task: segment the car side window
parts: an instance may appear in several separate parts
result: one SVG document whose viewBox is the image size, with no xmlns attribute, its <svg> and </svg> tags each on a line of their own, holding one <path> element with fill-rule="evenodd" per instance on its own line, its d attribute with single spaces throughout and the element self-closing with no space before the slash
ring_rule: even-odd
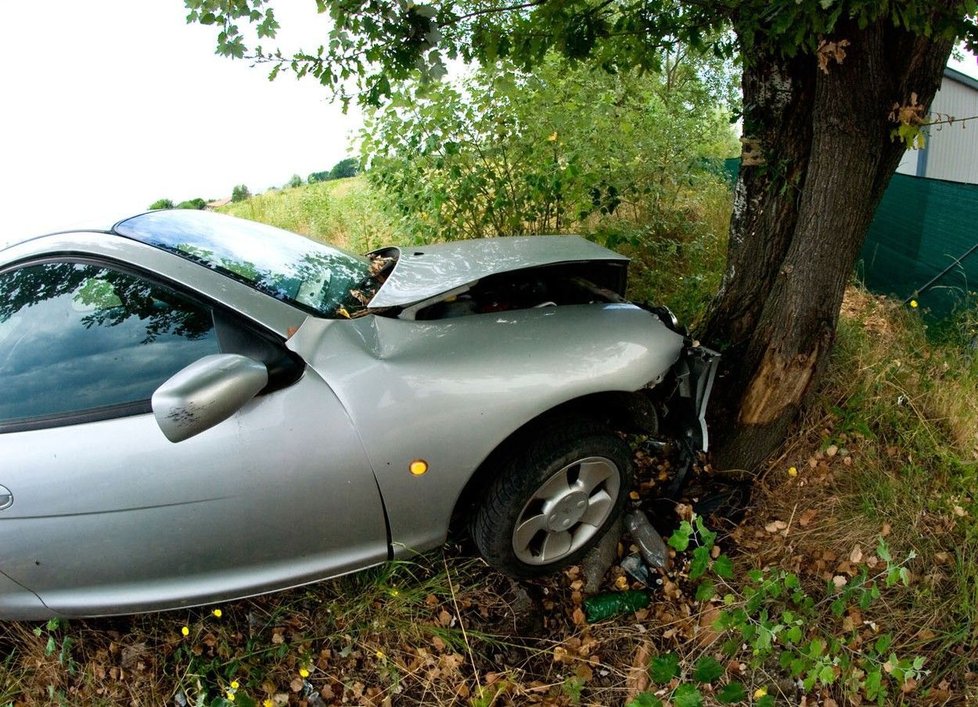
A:
<svg viewBox="0 0 978 707">
<path fill-rule="evenodd" d="M 73 262 L 47 262 L 15 268 L 0 275 L 0 432 L 61 425 L 150 411 L 151 393 L 175 372 L 206 355 L 220 352 L 211 310 L 163 286 L 133 275 L 98 265 Z"/>
</svg>

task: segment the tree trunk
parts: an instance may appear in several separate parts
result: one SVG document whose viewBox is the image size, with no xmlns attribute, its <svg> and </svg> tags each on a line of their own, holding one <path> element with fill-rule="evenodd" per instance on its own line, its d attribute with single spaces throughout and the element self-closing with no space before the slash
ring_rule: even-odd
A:
<svg viewBox="0 0 978 707">
<path fill-rule="evenodd" d="M 726 273 L 700 337 L 725 354 L 714 394 L 712 418 L 715 464 L 720 467 L 754 469 L 780 446 L 823 368 L 833 342 L 844 290 L 878 202 L 905 149 L 889 135 L 896 126 L 888 117 L 895 104 L 909 104 L 914 92 L 920 104 L 929 105 L 939 85 L 952 44 L 950 40 L 915 35 L 882 21 L 862 29 L 841 22 L 833 41 L 848 40 L 844 57 L 826 51 L 823 71 L 817 56 L 805 55 L 786 60 L 773 48 L 755 47 L 744 69 L 744 152 L 735 194 Z"/>
</svg>

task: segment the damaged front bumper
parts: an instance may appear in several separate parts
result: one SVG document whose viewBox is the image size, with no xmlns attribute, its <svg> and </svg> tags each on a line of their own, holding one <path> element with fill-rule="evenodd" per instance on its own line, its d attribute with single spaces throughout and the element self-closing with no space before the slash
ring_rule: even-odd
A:
<svg viewBox="0 0 978 707">
<path fill-rule="evenodd" d="M 692 452 L 709 451 L 709 435 L 706 420 L 706 412 L 720 358 L 720 354 L 691 340 L 684 348 L 673 370 L 676 377 L 676 385 L 672 403 L 677 420 L 682 427 L 682 437 L 689 441 Z"/>
</svg>

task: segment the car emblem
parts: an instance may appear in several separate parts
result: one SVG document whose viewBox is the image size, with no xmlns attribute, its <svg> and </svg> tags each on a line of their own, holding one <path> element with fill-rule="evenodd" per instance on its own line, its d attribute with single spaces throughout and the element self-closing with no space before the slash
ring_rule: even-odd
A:
<svg viewBox="0 0 978 707">
<path fill-rule="evenodd" d="M 3 510 L 11 506 L 13 502 L 13 496 L 11 492 L 4 486 L 0 485 L 0 510 Z"/>
</svg>

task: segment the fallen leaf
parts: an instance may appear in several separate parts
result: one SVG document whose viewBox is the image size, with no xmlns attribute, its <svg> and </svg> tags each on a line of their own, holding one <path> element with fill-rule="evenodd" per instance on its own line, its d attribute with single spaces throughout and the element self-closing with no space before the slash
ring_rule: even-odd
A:
<svg viewBox="0 0 978 707">
<path fill-rule="evenodd" d="M 849 558 L 850 562 L 857 564 L 861 562 L 863 558 L 861 547 L 857 544 L 850 553 Z"/>
<path fill-rule="evenodd" d="M 692 505 L 678 503 L 675 507 L 675 511 L 678 517 L 682 520 L 692 521 L 693 513 L 693 509 Z"/>
<path fill-rule="evenodd" d="M 578 626 L 583 626 L 586 622 L 586 618 L 584 612 L 579 605 L 574 610 L 572 614 L 572 619 L 574 624 Z"/>
<path fill-rule="evenodd" d="M 833 457 L 837 454 L 839 450 L 838 446 L 833 444 L 828 447 L 825 451 L 826 456 Z"/>
<path fill-rule="evenodd" d="M 848 583 L 848 579 L 844 576 L 840 575 L 835 575 L 832 579 L 834 585 L 836 589 L 840 589 Z"/>
<path fill-rule="evenodd" d="M 765 530 L 770 533 L 776 533 L 786 529 L 788 527 L 786 522 L 779 520 L 777 520 L 772 522 L 765 525 Z"/>
<path fill-rule="evenodd" d="M 636 698 L 638 694 L 646 690 L 649 685 L 649 662 L 651 647 L 649 642 L 643 640 L 638 646 L 626 679 L 627 696 L 625 700 L 626 704 L 630 702 Z"/>
<path fill-rule="evenodd" d="M 811 524 L 818 514 L 817 510 L 813 509 L 807 509 L 800 514 L 798 521 L 799 527 L 806 527 Z"/>
</svg>

